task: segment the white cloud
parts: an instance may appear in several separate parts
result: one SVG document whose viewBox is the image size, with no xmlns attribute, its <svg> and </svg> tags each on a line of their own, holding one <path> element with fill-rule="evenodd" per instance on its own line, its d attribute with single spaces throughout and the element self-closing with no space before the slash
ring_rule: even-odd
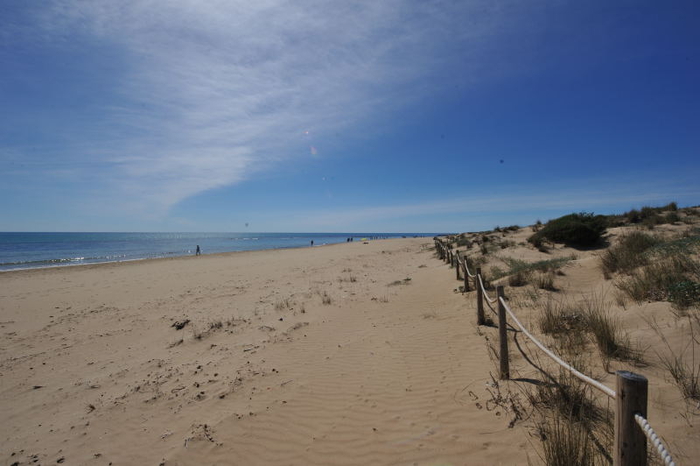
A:
<svg viewBox="0 0 700 466">
<path fill-rule="evenodd" d="M 494 190 L 503 193 L 499 194 L 460 197 L 405 204 L 377 205 L 373 207 L 313 210 L 295 213 L 303 221 L 294 227 L 301 229 L 311 229 L 317 231 L 360 231 L 368 228 L 374 231 L 426 231 L 426 225 L 432 225 L 433 232 L 437 225 L 450 225 L 452 229 L 461 225 L 471 230 L 493 228 L 496 224 L 513 223 L 524 217 L 526 222 L 534 222 L 537 217 L 553 212 L 561 212 L 555 216 L 578 211 L 607 211 L 620 212 L 645 205 L 659 205 L 670 201 L 693 200 L 700 196 L 700 189 L 686 185 L 678 186 L 646 180 L 619 180 L 589 179 L 577 183 L 584 188 L 566 187 L 549 183 L 525 191 L 520 188 L 512 191 L 507 185 L 493 186 Z M 455 216 L 461 217 L 462 221 L 455 221 Z M 408 226 L 396 229 L 395 225 Z M 543 221 L 550 219 L 543 217 Z"/>
<path fill-rule="evenodd" d="M 342 2 L 259 0 L 254 1 L 56 0 L 41 13 L 40 36 L 57 43 L 52 46 L 71 47 L 73 43 L 93 42 L 123 64 L 118 89 L 105 89 L 117 103 L 104 108 L 104 115 L 92 147 L 84 141 L 76 141 L 77 152 L 70 155 L 71 162 L 83 158 L 104 164 L 99 176 L 107 197 L 129 209 L 132 203 L 143 204 L 144 209 L 162 213 L 181 200 L 206 190 L 236 183 L 289 157 L 310 157 L 309 144 L 302 132 L 310 127 L 317 138 L 384 114 L 439 90 L 442 81 L 469 82 L 479 73 L 480 58 L 489 52 L 489 41 L 507 26 L 509 14 L 488 2 L 414 2 L 409 6 L 402 1 Z M 468 74 L 443 77 L 443 65 L 457 57 L 465 63 L 458 68 Z M 425 90 L 425 78 L 433 78 L 434 90 Z"/>
</svg>

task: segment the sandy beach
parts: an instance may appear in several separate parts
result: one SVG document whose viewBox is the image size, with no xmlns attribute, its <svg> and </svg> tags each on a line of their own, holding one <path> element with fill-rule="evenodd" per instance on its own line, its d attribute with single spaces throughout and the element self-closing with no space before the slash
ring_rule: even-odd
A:
<svg viewBox="0 0 700 466">
<path fill-rule="evenodd" d="M 435 258 L 430 238 L 360 242 L 312 248 L 253 252 L 0 273 L 0 373 L 1 459 L 4 464 L 169 464 L 522 464 L 537 457 L 525 427 L 509 427 L 512 416 L 499 406 L 487 404 L 493 366 L 473 318 L 473 302 L 454 290 L 454 271 Z"/>
</svg>

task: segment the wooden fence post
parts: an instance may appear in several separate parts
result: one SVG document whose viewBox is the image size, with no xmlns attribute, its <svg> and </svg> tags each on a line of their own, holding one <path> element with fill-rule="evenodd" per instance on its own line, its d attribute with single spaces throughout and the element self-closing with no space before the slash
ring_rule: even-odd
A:
<svg viewBox="0 0 700 466">
<path fill-rule="evenodd" d="M 483 300 L 483 292 L 481 287 L 479 283 L 478 283 L 481 278 L 481 268 L 476 268 L 476 281 L 475 286 L 477 293 L 477 325 L 484 325 L 485 321 L 484 315 Z"/>
<path fill-rule="evenodd" d="M 469 278 L 467 270 L 467 257 L 465 254 L 463 257 L 463 263 L 464 271 L 463 269 L 464 281 L 464 289 L 465 293 L 470 291 L 468 278 Z"/>
<path fill-rule="evenodd" d="M 498 324 L 500 348 L 499 352 L 500 368 L 500 378 L 504 380 L 509 379 L 509 365 L 507 325 L 505 306 L 501 302 L 501 298 L 504 298 L 504 289 L 502 285 L 497 287 L 498 314 L 499 324 Z"/>
<path fill-rule="evenodd" d="M 460 269 L 459 254 L 459 250 L 456 250 L 454 255 L 455 261 L 456 279 L 459 280 L 460 280 Z"/>
<path fill-rule="evenodd" d="M 647 465 L 647 459 L 646 436 L 634 419 L 634 414 L 639 414 L 646 418 L 647 410 L 648 380 L 644 376 L 627 371 L 617 371 L 616 390 L 616 407 L 615 424 L 614 453 L 613 462 L 614 466 Z"/>
</svg>

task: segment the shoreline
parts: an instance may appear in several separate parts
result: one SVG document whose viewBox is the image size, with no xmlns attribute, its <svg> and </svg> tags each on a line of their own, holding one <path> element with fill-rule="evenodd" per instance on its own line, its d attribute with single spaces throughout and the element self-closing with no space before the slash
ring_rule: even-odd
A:
<svg viewBox="0 0 700 466">
<path fill-rule="evenodd" d="M 112 265 L 138 263 L 146 263 L 152 261 L 168 261 L 193 257 L 222 257 L 237 254 L 246 253 L 289 250 L 300 250 L 343 245 L 352 243 L 339 242 L 333 243 L 320 244 L 312 246 L 294 246 L 259 249 L 254 249 L 208 253 L 204 253 L 198 256 L 193 253 L 163 257 L 151 257 L 99 262 L 89 263 L 80 263 L 60 265 L 50 265 L 39 267 L 18 268 L 14 269 L 0 270 L 0 275 L 7 273 L 19 272 L 30 272 L 35 271 L 65 269 L 79 267 L 83 268 L 96 267 L 100 267 Z M 384 238 L 372 239 L 368 241 L 385 241 L 407 239 L 398 237 L 394 238 Z M 420 238 L 427 239 L 430 237 L 417 237 L 410 237 L 416 239 Z"/>
<path fill-rule="evenodd" d="M 124 258 L 124 254 L 117 250 L 85 251 L 76 252 L 76 257 L 53 258 L 29 260 L 18 260 L 0 263 L 0 272 L 24 271 L 29 270 L 119 263 L 148 260 L 180 258 L 195 255 L 195 248 L 176 251 L 159 251 L 155 248 L 155 252 L 142 251 L 136 257 Z M 278 235 L 277 233 L 271 234 L 261 234 L 254 239 L 264 241 L 260 247 L 253 247 L 221 250 L 221 244 L 213 245 L 208 245 L 210 252 L 203 255 L 222 254 L 237 252 L 290 249 L 301 249 L 310 247 L 308 242 L 287 245 L 263 244 L 267 242 L 284 241 L 290 239 L 286 233 L 281 233 L 279 239 L 269 235 Z M 346 238 L 367 238 L 372 241 L 387 239 L 418 238 L 432 236 L 432 234 L 406 233 L 387 233 L 366 235 L 353 233 Z M 313 240 L 319 239 L 324 242 L 319 242 L 314 246 L 324 246 L 345 243 L 346 234 L 303 233 L 303 238 Z M 105 256 L 91 256 L 89 254 L 108 254 Z M 14 243 L 0 244 L 5 247 Z M 205 237 L 198 239 L 206 240 L 210 238 Z M 29 255 L 34 251 L 28 250 Z M 241 238 L 246 240 L 251 238 Z M 192 239 L 196 242 L 197 238 Z M 332 235 L 340 235 L 336 237 Z"/>
</svg>

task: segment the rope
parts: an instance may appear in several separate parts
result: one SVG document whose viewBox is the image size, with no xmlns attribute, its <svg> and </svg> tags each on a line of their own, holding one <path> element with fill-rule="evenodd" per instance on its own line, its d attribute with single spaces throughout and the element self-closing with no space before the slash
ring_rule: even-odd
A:
<svg viewBox="0 0 700 466">
<path fill-rule="evenodd" d="M 635 414 L 634 418 L 637 423 L 642 429 L 645 435 L 658 451 L 666 466 L 675 466 L 675 463 L 663 444 L 653 429 L 645 418 L 639 414 Z"/>
<path fill-rule="evenodd" d="M 464 266 L 464 267 L 468 276 L 471 278 L 475 278 L 475 275 L 474 275 L 469 271 L 467 262 L 465 257 Z"/>
<path fill-rule="evenodd" d="M 498 314 L 497 312 L 487 300 L 486 303 L 488 307 L 494 314 L 494 315 L 498 316 Z"/>
<path fill-rule="evenodd" d="M 499 298 L 501 303 L 507 312 L 520 328 L 525 335 L 529 337 L 536 345 L 556 362 L 568 370 L 575 376 L 581 380 L 593 386 L 607 395 L 612 398 L 616 398 L 616 392 L 605 385 L 589 377 L 575 369 L 557 356 L 529 333 L 508 306 L 504 299 Z"/>
<path fill-rule="evenodd" d="M 482 294 L 489 303 L 495 303 L 496 301 L 496 299 L 491 299 L 488 295 L 485 289 L 480 275 L 479 274 L 478 281 L 479 279 L 479 284 L 482 290 Z"/>
</svg>

